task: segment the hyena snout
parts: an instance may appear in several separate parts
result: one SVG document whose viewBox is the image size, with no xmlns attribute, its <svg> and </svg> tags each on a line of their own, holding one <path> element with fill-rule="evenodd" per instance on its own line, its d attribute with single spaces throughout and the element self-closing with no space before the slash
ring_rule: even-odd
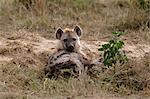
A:
<svg viewBox="0 0 150 99">
<path fill-rule="evenodd" d="M 75 48 L 75 44 L 66 44 L 66 50 L 70 52 L 73 52 Z"/>
</svg>

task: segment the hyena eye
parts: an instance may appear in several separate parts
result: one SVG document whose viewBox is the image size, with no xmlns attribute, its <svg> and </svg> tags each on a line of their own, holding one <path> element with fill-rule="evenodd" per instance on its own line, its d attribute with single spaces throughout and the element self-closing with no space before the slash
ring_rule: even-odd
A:
<svg viewBox="0 0 150 99">
<path fill-rule="evenodd" d="M 67 42 L 67 39 L 62 40 L 65 42 Z"/>
<path fill-rule="evenodd" d="M 73 41 L 76 41 L 75 37 L 74 39 L 73 37 Z"/>
</svg>

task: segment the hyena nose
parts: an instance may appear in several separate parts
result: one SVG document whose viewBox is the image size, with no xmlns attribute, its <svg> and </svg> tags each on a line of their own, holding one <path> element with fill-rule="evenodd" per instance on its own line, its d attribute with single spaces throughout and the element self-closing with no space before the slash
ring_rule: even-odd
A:
<svg viewBox="0 0 150 99">
<path fill-rule="evenodd" d="M 71 51 L 74 50 L 74 46 L 70 45 L 72 46 L 69 46 L 69 48 Z"/>
<path fill-rule="evenodd" d="M 72 52 L 74 51 L 74 47 L 75 46 L 71 45 L 67 47 L 67 51 Z"/>
</svg>

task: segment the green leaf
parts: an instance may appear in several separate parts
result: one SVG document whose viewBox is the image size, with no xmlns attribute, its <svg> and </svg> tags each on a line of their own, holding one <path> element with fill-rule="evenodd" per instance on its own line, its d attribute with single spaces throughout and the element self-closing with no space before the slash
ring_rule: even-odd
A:
<svg viewBox="0 0 150 99">
<path fill-rule="evenodd" d="M 104 49 L 103 48 L 99 48 L 98 51 L 104 51 Z"/>
<path fill-rule="evenodd" d="M 110 44 L 108 43 L 103 45 L 102 44 L 102 48 L 105 50 L 109 48 L 110 46 Z"/>
<path fill-rule="evenodd" d="M 122 32 L 112 32 L 113 35 L 118 37 L 122 35 Z"/>
<path fill-rule="evenodd" d="M 116 42 L 114 40 L 110 40 L 109 42 L 110 44 L 114 44 Z"/>
<path fill-rule="evenodd" d="M 124 43 L 123 41 L 118 41 L 117 43 L 118 49 L 121 49 L 123 47 Z"/>
<path fill-rule="evenodd" d="M 109 66 L 108 67 L 112 66 L 109 59 L 105 59 L 107 60 L 103 60 L 105 61 L 103 62 L 105 66 Z"/>
<path fill-rule="evenodd" d="M 104 60 L 107 56 L 108 57 L 109 52 L 107 51 L 105 52 L 104 53 Z"/>
</svg>

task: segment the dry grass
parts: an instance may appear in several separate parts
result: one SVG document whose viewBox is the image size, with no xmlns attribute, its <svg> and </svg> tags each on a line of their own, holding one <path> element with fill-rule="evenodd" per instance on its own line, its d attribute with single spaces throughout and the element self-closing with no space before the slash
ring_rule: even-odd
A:
<svg viewBox="0 0 150 99">
<path fill-rule="evenodd" d="M 100 73 L 99 74 L 95 71 L 93 71 L 93 75 L 87 76 L 81 80 L 75 79 L 76 78 L 51 80 L 44 77 L 44 73 L 40 69 L 36 69 L 32 67 L 27 67 L 22 63 L 24 63 L 29 66 L 30 65 L 36 65 L 34 64 L 27 64 L 31 62 L 27 62 L 29 61 L 23 62 L 22 61 L 18 64 L 15 64 L 20 60 L 24 60 L 21 58 L 27 59 L 25 55 L 21 55 L 17 60 L 13 60 L 8 62 L 2 62 L 0 65 L 0 92 L 1 98 L 5 99 L 10 98 L 19 98 L 17 99 L 24 98 L 44 98 L 48 97 L 59 98 L 69 97 L 74 98 L 80 97 L 85 98 L 91 97 L 95 98 L 92 96 L 98 95 L 98 97 L 105 97 L 106 99 L 111 97 L 113 92 L 114 93 L 118 96 L 123 96 L 135 94 L 141 97 L 145 97 L 150 95 L 150 78 L 149 80 L 150 72 L 149 74 L 150 66 L 150 55 L 147 55 L 139 61 L 135 60 L 131 60 L 126 64 L 122 66 L 117 67 L 117 73 L 113 75 L 113 70 L 109 69 L 104 70 L 100 70 L 98 69 Z M 37 66 L 42 66 L 38 64 L 37 64 Z M 36 59 L 31 59 L 34 60 L 38 60 Z"/>
<path fill-rule="evenodd" d="M 134 93 L 138 93 L 140 92 L 141 94 L 146 93 L 144 94 L 149 96 L 150 93 L 149 88 L 150 84 L 150 80 L 148 76 L 150 75 L 149 70 L 150 55 L 146 55 L 145 57 L 138 61 L 136 60 L 130 60 L 128 63 L 123 66 L 121 66 L 117 67 L 117 73 L 116 73 L 113 75 L 112 71 L 109 71 L 109 70 L 102 75 L 101 77 L 104 78 L 103 80 L 106 85 L 105 87 L 108 87 L 108 90 L 111 91 L 116 92 L 120 94 L 127 94 L 129 95 Z"/>
<path fill-rule="evenodd" d="M 138 32 L 141 28 L 145 30 L 149 27 L 150 20 L 149 17 L 149 10 L 145 10 L 139 7 L 139 3 L 135 0 L 131 1 L 127 0 L 110 0 L 109 2 L 104 0 L 85 0 L 87 1 L 79 0 L 72 1 L 68 0 L 38 0 L 37 3 L 33 3 L 32 6 L 27 9 L 25 4 L 17 1 L 20 1 L 18 0 L 14 0 L 17 2 L 15 4 L 12 0 L 2 0 L 1 2 L 0 17 L 1 15 L 0 22 L 1 30 L 13 30 L 26 29 L 32 31 L 38 31 L 41 35 L 46 37 L 51 38 L 56 28 L 60 26 L 64 27 L 66 26 L 70 26 L 68 27 L 78 24 L 82 26 L 84 31 L 84 36 L 88 37 L 90 39 L 98 39 L 102 38 L 107 35 L 108 35 L 113 31 L 119 30 L 120 31 L 125 31 L 127 32 L 130 30 Z M 129 32 L 128 35 L 133 34 Z M 19 0 L 21 1 L 23 2 L 24 0 Z"/>
<path fill-rule="evenodd" d="M 150 38 L 150 26 L 149 28 L 150 20 L 149 14 L 150 8 L 143 9 L 137 0 L 70 0 L 36 0 L 39 2 L 34 3 L 29 6 L 23 0 L 0 0 L 0 30 L 0 34 L 1 38 L 7 39 L 7 45 L 4 47 L 0 47 L 0 55 L 3 56 L 13 57 L 12 61 L 1 61 L 0 66 L 0 96 L 4 99 L 13 98 L 11 99 L 22 98 L 24 99 L 29 98 L 44 98 L 49 97 L 58 98 L 62 98 L 66 97 L 71 98 L 87 98 L 98 94 L 102 97 L 110 98 L 110 96 L 105 93 L 114 93 L 121 96 L 133 94 L 140 94 L 140 97 L 145 96 L 150 96 L 150 55 L 148 54 L 144 57 L 138 60 L 132 59 L 126 64 L 122 66 L 117 67 L 117 72 L 114 76 L 111 69 L 103 70 L 100 69 L 100 73 L 98 76 L 96 71 L 93 72 L 93 75 L 87 77 L 81 81 L 73 78 L 67 79 L 54 80 L 46 79 L 41 69 L 45 65 L 47 52 L 37 54 L 33 50 L 32 45 L 23 45 L 23 40 L 39 42 L 35 35 L 38 33 L 39 35 L 50 39 L 54 37 L 53 35 L 56 28 L 60 26 L 63 27 L 71 27 L 78 23 L 83 29 L 84 33 L 82 39 L 87 40 L 105 40 L 105 37 L 109 36 L 112 31 L 123 31 L 127 34 L 124 37 L 130 42 L 134 42 L 134 44 L 146 42 L 149 44 Z M 33 34 L 27 32 L 23 33 L 18 31 L 23 29 L 27 31 L 31 31 Z M 32 67 L 36 67 L 37 65 L 38 69 Z"/>
</svg>

